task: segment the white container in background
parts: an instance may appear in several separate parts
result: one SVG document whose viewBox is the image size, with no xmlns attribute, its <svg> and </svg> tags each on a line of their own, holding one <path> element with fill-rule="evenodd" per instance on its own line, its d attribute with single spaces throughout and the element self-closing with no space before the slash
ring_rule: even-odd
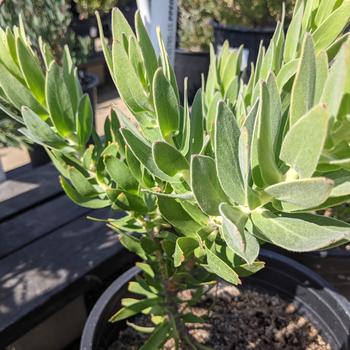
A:
<svg viewBox="0 0 350 350">
<path fill-rule="evenodd" d="M 176 41 L 177 19 L 177 0 L 137 0 L 138 7 L 144 24 L 150 36 L 153 45 L 158 55 L 159 53 L 159 49 L 156 32 L 156 28 L 159 27 L 162 34 L 163 40 L 171 63 L 174 64 Z"/>
</svg>

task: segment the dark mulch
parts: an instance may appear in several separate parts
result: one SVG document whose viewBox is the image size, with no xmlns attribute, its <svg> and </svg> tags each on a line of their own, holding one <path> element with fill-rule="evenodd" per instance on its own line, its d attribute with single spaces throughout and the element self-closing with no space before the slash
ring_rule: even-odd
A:
<svg viewBox="0 0 350 350">
<path fill-rule="evenodd" d="M 202 324 L 188 325 L 189 331 L 197 342 L 218 350 L 331 350 L 330 345 L 325 342 L 317 329 L 304 316 L 300 315 L 296 307 L 277 296 L 273 296 L 252 290 L 240 290 L 233 286 L 222 283 L 208 292 L 203 301 L 196 307 L 191 309 L 193 313 L 206 318 L 206 323 Z M 144 343 L 149 335 L 140 334 L 128 327 L 121 333 L 118 341 L 109 350 L 137 350 Z M 135 319 L 135 323 L 144 325 L 150 323 L 146 316 L 142 316 Z M 163 349 L 169 350 L 173 348 L 171 342 L 167 342 Z"/>
</svg>

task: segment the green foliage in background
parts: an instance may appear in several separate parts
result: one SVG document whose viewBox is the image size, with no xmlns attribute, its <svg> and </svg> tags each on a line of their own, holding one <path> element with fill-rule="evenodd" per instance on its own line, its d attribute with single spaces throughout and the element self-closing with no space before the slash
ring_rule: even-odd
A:
<svg viewBox="0 0 350 350">
<path fill-rule="evenodd" d="M 281 19 L 281 10 L 284 3 L 286 10 L 286 19 L 288 22 L 291 17 L 296 0 L 221 0 L 219 5 L 218 3 L 216 7 L 215 18 L 219 23 L 226 25 L 238 25 L 248 27 L 264 27 L 268 26 L 273 27 L 276 21 Z"/>
<path fill-rule="evenodd" d="M 92 15 L 96 12 L 94 11 L 104 12 L 108 12 L 115 6 L 120 2 L 117 0 L 74 0 L 74 1 L 77 5 L 77 9 L 81 17 L 86 18 L 91 15 Z"/>
<path fill-rule="evenodd" d="M 25 137 L 20 133 L 18 131 L 20 124 L 1 111 L 0 112 L 0 148 L 7 147 L 12 147 L 19 148 L 25 145 Z"/>
<path fill-rule="evenodd" d="M 208 51 L 209 49 L 209 45 L 212 41 L 213 37 L 213 33 L 212 22 L 217 5 L 216 1 L 206 0 L 179 0 L 179 25 L 178 29 L 179 41 L 179 47 L 182 49 L 194 51 L 201 51 L 199 50 Z"/>
<path fill-rule="evenodd" d="M 180 14 L 179 21 L 179 46 L 183 49 L 195 51 L 209 49 L 209 45 L 213 38 L 213 28 L 211 22 L 214 20 L 223 25 L 237 25 L 245 27 L 257 27 L 274 26 L 277 19 L 280 19 L 283 3 L 285 4 L 286 10 L 286 21 L 289 22 L 290 20 L 295 0 L 288 0 L 286 1 L 276 0 L 184 0 L 179 0 L 179 10 Z"/>
<path fill-rule="evenodd" d="M 93 127 L 91 105 L 87 95 L 83 95 L 68 50 L 64 51 L 63 66 L 58 66 L 41 44 L 45 69 L 41 68 L 22 27 L 1 32 L 3 48 L 0 52 L 0 108 L 24 125 L 20 131 L 34 142 L 45 146 L 61 175 L 61 183 L 66 193 L 75 203 L 88 208 L 110 207 L 114 211 L 126 212 L 121 219 L 111 214 L 105 223 L 119 234 L 120 242 L 143 261 L 136 263 L 142 272 L 129 286 L 129 290 L 138 297 L 123 299 L 121 308 L 111 319 L 112 323 L 143 313 L 150 316 L 153 326 L 146 328 L 128 321 L 131 327 L 151 334 L 141 349 L 158 349 L 171 337 L 176 347 L 200 349 L 187 332 L 185 324 L 202 322 L 184 307 L 196 303 L 211 285 L 222 279 L 234 284 L 241 284 L 241 278 L 259 271 L 265 264 L 258 259 L 261 244 L 267 242 L 292 251 L 311 251 L 338 246 L 350 241 L 350 224 L 314 213 L 319 210 L 350 202 L 350 93 L 350 35 L 341 33 L 350 20 L 350 0 L 306 1 L 298 0 L 288 31 L 285 35 L 283 15 L 268 49 L 262 47 L 248 83 L 243 82 L 241 69 L 242 49 L 231 51 L 226 43 L 217 58 L 211 45 L 211 63 L 207 81 L 197 93 L 192 106 L 188 105 L 186 93 L 182 105 L 174 73 L 159 32 L 158 37 L 161 54 L 157 57 L 138 13 L 135 17 L 135 34 L 119 10 L 112 11 L 113 44 L 109 47 L 99 22 L 104 54 L 114 82 L 129 111 L 130 117 L 115 109 L 105 123 L 105 138 L 100 141 Z M 190 300 L 179 299 L 178 292 L 191 288 L 193 293 Z M 6 106 L 16 109 L 12 113 Z"/>
<path fill-rule="evenodd" d="M 78 37 L 69 27 L 72 19 L 70 8 L 66 0 L 12 0 L 10 1 L 2 1 L 0 4 L 0 24 L 2 28 L 9 27 L 18 26 L 18 15 L 21 14 L 25 27 L 34 49 L 39 52 L 38 38 L 41 37 L 44 42 L 49 43 L 52 52 L 57 62 L 61 62 L 64 45 L 68 44 L 72 51 L 74 60 L 76 64 L 85 62 L 91 52 L 91 43 L 89 38 Z"/>
</svg>

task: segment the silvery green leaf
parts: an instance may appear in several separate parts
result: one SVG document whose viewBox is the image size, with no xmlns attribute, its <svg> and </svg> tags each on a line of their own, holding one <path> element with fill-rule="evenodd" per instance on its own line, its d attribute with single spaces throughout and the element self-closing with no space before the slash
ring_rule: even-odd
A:
<svg viewBox="0 0 350 350">
<path fill-rule="evenodd" d="M 112 11 L 112 26 L 113 40 L 121 42 L 123 42 L 123 35 L 125 35 L 128 39 L 131 35 L 133 37 L 135 36 L 131 28 L 126 19 L 122 13 L 119 8 L 114 8 Z"/>
<path fill-rule="evenodd" d="M 128 129 L 121 129 L 121 133 L 126 143 L 130 148 L 136 158 L 155 176 L 165 181 L 172 182 L 178 182 L 178 180 L 171 177 L 167 175 L 159 169 L 154 161 L 152 154 L 152 149 L 150 145 L 143 139 L 138 136 Z"/>
<path fill-rule="evenodd" d="M 328 61 L 328 57 L 325 51 L 322 51 L 317 55 L 316 60 L 316 74 L 315 91 L 314 104 L 318 104 L 320 101 L 321 96 L 324 89 L 325 84 L 328 77 L 328 69 L 329 65 Z"/>
<path fill-rule="evenodd" d="M 27 87 L 18 80 L 10 73 L 2 63 L 0 63 L 0 85 L 8 100 L 19 110 L 24 106 L 28 107 L 32 110 L 38 115 L 47 118 L 47 111 L 38 101 L 27 88 Z"/>
<path fill-rule="evenodd" d="M 259 166 L 262 178 L 265 184 L 270 185 L 279 182 L 281 179 L 281 174 L 276 162 L 276 151 L 281 121 L 281 103 L 279 99 L 279 95 L 276 95 L 276 89 L 272 87 L 276 84 L 262 82 L 261 89 L 260 101 L 257 124 L 257 154 L 259 162 Z"/>
<path fill-rule="evenodd" d="M 49 125 L 45 122 L 35 113 L 27 107 L 22 107 L 22 115 L 24 123 L 28 130 L 30 134 L 34 137 L 33 141 L 50 147 L 58 149 L 62 148 L 66 146 L 66 144 L 63 139 L 58 136 Z"/>
<path fill-rule="evenodd" d="M 304 11 L 304 4 L 301 2 L 299 2 L 299 6 L 296 5 L 294 10 L 292 19 L 289 25 L 285 41 L 284 56 L 284 62 L 288 63 L 296 58 L 299 39 Z"/>
<path fill-rule="evenodd" d="M 84 94 L 79 102 L 77 114 L 76 119 L 76 130 L 79 142 L 79 145 L 83 146 L 90 140 L 93 124 L 93 112 L 90 100 L 88 95 Z"/>
<path fill-rule="evenodd" d="M 315 178 L 301 179 L 292 181 L 282 182 L 265 188 L 264 191 L 276 199 L 293 205 L 301 209 L 313 208 L 318 206 L 327 200 L 332 190 L 334 183 L 332 180 L 323 177 Z"/>
<path fill-rule="evenodd" d="M 97 196 L 97 192 L 94 187 L 89 181 L 80 171 L 75 168 L 69 165 L 68 170 L 69 178 L 76 191 L 78 192 L 80 196 L 85 197 Z"/>
<path fill-rule="evenodd" d="M 214 160 L 207 156 L 196 155 L 192 157 L 191 164 L 191 187 L 198 204 L 201 210 L 209 215 L 219 216 L 219 204 L 223 202 L 228 202 L 227 198 L 222 188 L 218 179 Z"/>
<path fill-rule="evenodd" d="M 244 184 L 240 168 L 239 153 L 239 144 L 240 130 L 238 126 L 234 115 L 227 105 L 222 100 L 218 105 L 215 130 L 215 155 L 216 167 L 220 183 L 227 196 L 234 202 L 241 204 L 245 204 L 245 197 Z"/>
<path fill-rule="evenodd" d="M 134 298 L 132 303 L 127 303 L 127 305 L 126 306 L 122 308 L 111 317 L 110 316 L 109 322 L 115 322 L 120 321 L 135 315 L 148 308 L 152 306 L 156 305 L 160 303 L 160 298 L 146 298 L 148 299 L 139 300 L 135 299 Z M 124 302 L 123 305 L 125 305 Z"/>
<path fill-rule="evenodd" d="M 108 47 L 107 40 L 104 35 L 103 27 L 99 12 L 97 12 L 96 15 L 100 38 L 102 49 L 110 74 L 115 83 L 112 55 L 110 48 Z"/>
<path fill-rule="evenodd" d="M 230 266 L 214 252 L 206 246 L 206 250 L 207 260 L 208 266 L 211 272 L 216 274 L 217 275 L 221 278 L 235 285 L 240 284 L 241 282 L 238 275 L 232 267 Z"/>
<path fill-rule="evenodd" d="M 196 94 L 194 98 L 191 111 L 190 126 L 190 154 L 197 154 L 200 152 L 203 145 L 203 140 L 204 116 L 202 102 L 202 89 L 199 89 Z"/>
<path fill-rule="evenodd" d="M 201 229 L 201 225 L 192 219 L 177 201 L 176 199 L 172 198 L 162 197 L 158 197 L 158 204 L 160 212 L 166 221 L 167 221 L 177 229 L 187 236 L 195 236 L 196 232 Z"/>
<path fill-rule="evenodd" d="M 250 145 L 249 134 L 247 128 L 243 127 L 242 129 L 241 127 L 241 133 L 239 139 L 239 158 L 240 172 L 242 177 L 243 183 L 245 200 L 244 204 L 247 205 L 249 202 L 248 198 L 250 177 L 251 176 L 250 161 Z"/>
<path fill-rule="evenodd" d="M 262 60 L 260 71 L 260 79 L 264 80 L 267 79 L 267 78 L 269 74 L 272 70 L 273 69 L 273 65 L 275 53 L 275 45 L 273 41 L 271 41 L 265 55 L 264 56 Z"/>
<path fill-rule="evenodd" d="M 222 98 L 221 93 L 217 91 L 216 91 L 212 98 L 208 107 L 208 111 L 206 115 L 206 129 L 210 134 L 214 124 L 215 123 L 218 109 L 218 103 Z"/>
<path fill-rule="evenodd" d="M 146 70 L 145 72 L 144 62 L 142 57 L 142 53 L 137 40 L 134 36 L 129 36 L 128 41 L 128 56 L 131 63 L 139 79 L 141 84 L 146 92 L 150 91 L 149 90 L 149 83 L 146 76 Z"/>
<path fill-rule="evenodd" d="M 135 26 L 139 45 L 142 52 L 142 56 L 144 60 L 145 67 L 149 81 L 152 81 L 155 72 L 158 66 L 157 59 L 152 43 L 144 26 L 139 11 L 137 11 L 135 15 Z"/>
<path fill-rule="evenodd" d="M 187 200 L 180 200 L 179 202 L 185 211 L 191 216 L 193 220 L 200 224 L 202 226 L 207 226 L 208 224 L 208 216 L 204 214 L 202 210 L 198 207 L 198 205 L 191 202 Z M 191 195 L 193 195 L 192 192 Z"/>
<path fill-rule="evenodd" d="M 205 92 L 204 97 L 205 95 L 205 103 L 208 108 L 214 95 L 217 81 L 217 74 L 218 76 L 217 67 L 217 59 L 214 48 L 212 44 L 210 44 L 210 62 L 207 80 L 205 88 Z"/>
<path fill-rule="evenodd" d="M 60 181 L 63 189 L 68 197 L 75 203 L 83 207 L 85 207 L 95 209 L 104 208 L 111 205 L 110 201 L 105 199 L 101 199 L 98 197 L 94 196 L 90 197 L 82 196 L 62 177 L 60 177 Z"/>
<path fill-rule="evenodd" d="M 128 167 L 134 178 L 140 183 L 142 183 L 142 178 L 143 174 L 142 170 L 142 166 L 139 160 L 135 157 L 133 153 L 130 149 L 129 147 L 125 147 L 125 156 L 127 164 Z"/>
<path fill-rule="evenodd" d="M 314 11 L 316 10 L 319 3 L 319 0 L 307 0 L 305 4 L 305 8 L 302 23 L 302 35 L 306 33 L 308 31 L 310 31 L 313 24 Z"/>
<path fill-rule="evenodd" d="M 283 161 L 294 169 L 298 173 L 301 178 L 306 178 L 311 177 L 316 169 L 327 136 L 329 116 L 327 109 L 320 105 L 318 105 L 297 121 L 287 133 L 283 141 L 280 157 Z"/>
<path fill-rule="evenodd" d="M 118 188 L 129 191 L 134 192 L 132 191 L 137 191 L 138 187 L 138 183 L 131 173 L 127 165 L 121 160 L 115 157 L 111 156 L 107 156 L 104 158 L 104 162 L 107 172 L 112 179 L 117 184 Z"/>
<path fill-rule="evenodd" d="M 250 141 L 250 143 L 253 137 L 254 129 L 254 128 L 256 120 L 258 114 L 259 106 L 259 102 L 257 101 L 251 108 L 246 118 L 243 122 L 243 123 L 242 127 L 247 129 L 248 133 L 248 137 Z"/>
<path fill-rule="evenodd" d="M 52 122 L 56 128 L 59 134 L 63 137 L 67 137 L 72 134 L 75 128 L 75 119 L 70 94 L 65 83 L 62 69 L 57 63 L 53 62 L 49 68 L 46 78 L 46 100 Z"/>
<path fill-rule="evenodd" d="M 260 41 L 259 49 L 257 58 L 255 66 L 254 87 L 260 84 L 257 84 L 260 78 L 260 72 L 263 59 L 263 58 L 265 54 L 265 48 L 262 41 Z M 255 102 L 255 100 L 252 101 Z"/>
<path fill-rule="evenodd" d="M 178 104 L 180 100 L 178 87 L 176 79 L 174 70 L 171 64 L 170 65 L 169 57 L 168 55 L 161 34 L 159 26 L 156 30 L 157 37 L 160 50 L 160 55 L 159 57 L 161 65 L 163 69 L 163 72 L 167 79 L 171 84 L 175 93 L 178 102 Z"/>
<path fill-rule="evenodd" d="M 174 265 L 175 267 L 179 267 L 184 261 L 192 255 L 193 255 L 193 251 L 199 246 L 199 243 L 195 238 L 191 237 L 181 237 L 176 240 L 176 242 L 174 256 L 173 255 L 174 261 Z"/>
<path fill-rule="evenodd" d="M 255 237 L 245 230 L 245 224 L 248 219 L 247 215 L 237 208 L 231 206 L 226 203 L 221 203 L 219 209 L 223 220 L 222 227 L 222 231 L 224 239 L 227 244 L 232 250 L 249 264 L 253 263 L 257 257 L 259 253 L 259 243 Z"/>
<path fill-rule="evenodd" d="M 70 95 L 73 111 L 76 115 L 77 109 L 78 111 L 79 103 L 83 94 L 82 90 L 78 76 L 78 69 L 74 66 L 73 61 L 67 44 L 64 49 L 63 60 L 63 75 L 66 86 L 70 93 Z"/>
<path fill-rule="evenodd" d="M 339 7 L 328 16 L 316 30 L 313 34 L 313 38 L 315 45 L 315 47 L 318 52 L 323 49 L 325 49 L 334 42 L 334 41 L 347 25 L 350 17 L 350 1 L 346 0 Z"/>
<path fill-rule="evenodd" d="M 346 91 L 346 85 L 349 80 L 350 82 L 350 73 L 348 72 L 348 68 L 350 64 L 350 38 L 343 45 L 340 51 L 330 69 L 328 79 L 326 80 L 324 89 L 320 101 L 326 104 L 332 117 L 335 118 L 337 117 L 342 100 L 344 95 Z"/>
<path fill-rule="evenodd" d="M 158 141 L 152 145 L 152 152 L 154 161 L 158 168 L 166 174 L 172 177 L 178 175 L 188 177 L 189 168 L 189 164 L 185 157 L 183 156 L 181 152 L 174 147 L 165 142 Z"/>
<path fill-rule="evenodd" d="M 311 109 L 314 104 L 316 77 L 316 61 L 314 45 L 310 34 L 306 34 L 304 40 L 300 57 L 298 67 L 293 86 L 291 95 L 290 112 L 290 125 L 292 125 L 303 115 Z"/>
<path fill-rule="evenodd" d="M 9 28 L 5 32 L 1 27 L 0 30 L 0 42 L 1 62 L 2 64 L 13 77 L 23 84 L 24 82 L 22 74 L 20 69 L 16 63 L 16 61 L 11 53 L 10 46 L 9 48 L 8 41 L 8 37 L 10 34 L 13 38 L 13 34 Z M 13 51 L 15 51 L 15 55 L 17 55 L 16 50 Z"/>
<path fill-rule="evenodd" d="M 237 76 L 240 69 L 241 68 L 236 66 L 239 64 L 238 60 L 240 53 L 243 49 L 242 45 L 239 51 L 233 51 L 229 52 L 227 61 L 225 62 L 222 75 L 222 85 L 224 89 L 224 91 L 227 91 L 232 82 Z"/>
<path fill-rule="evenodd" d="M 154 76 L 153 83 L 153 101 L 158 122 L 159 127 L 163 136 L 165 140 L 170 140 L 171 138 L 179 129 L 180 114 L 179 109 L 177 98 L 172 86 L 163 73 L 162 68 L 159 68 L 156 72 Z"/>
<path fill-rule="evenodd" d="M 41 104 L 45 104 L 45 78 L 41 68 L 40 63 L 36 56 L 32 52 L 24 43 L 20 37 L 17 37 L 16 43 L 18 62 L 27 85 L 35 97 Z"/>
<path fill-rule="evenodd" d="M 281 69 L 278 74 L 276 79 L 279 90 L 281 91 L 283 88 L 288 82 L 295 74 L 298 68 L 298 65 L 299 59 L 295 59 L 293 60 L 288 62 L 287 64 L 283 65 Z"/>
<path fill-rule="evenodd" d="M 337 1 L 338 0 L 321 0 L 319 6 L 317 10 L 314 21 L 316 26 L 320 26 L 327 17 L 331 14 L 334 7 Z"/>
<path fill-rule="evenodd" d="M 112 48 L 113 76 L 119 93 L 123 100 L 131 111 L 136 114 L 143 111 L 147 111 L 151 109 L 150 103 L 138 76 L 123 46 L 122 42 L 114 40 Z"/>
<path fill-rule="evenodd" d="M 325 248 L 338 242 L 350 238 L 350 225 L 334 219 L 311 214 L 275 214 L 266 209 L 251 212 L 251 218 L 257 230 L 254 233 L 261 239 L 288 250 L 302 252 L 315 250 Z"/>
<path fill-rule="evenodd" d="M 239 76 L 235 76 L 233 80 L 232 79 L 226 91 L 224 96 L 224 100 L 229 102 L 229 103 L 233 105 L 236 102 L 239 91 L 239 88 L 240 80 Z"/>
</svg>

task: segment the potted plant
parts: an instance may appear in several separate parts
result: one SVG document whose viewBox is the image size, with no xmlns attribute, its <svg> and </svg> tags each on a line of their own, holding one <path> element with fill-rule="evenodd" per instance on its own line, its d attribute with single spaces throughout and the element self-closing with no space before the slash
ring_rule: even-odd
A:
<svg viewBox="0 0 350 350">
<path fill-rule="evenodd" d="M 179 88 L 181 99 L 184 95 L 184 79 L 188 77 L 188 95 L 189 103 L 191 104 L 197 91 L 202 86 L 202 73 L 206 78 L 209 67 L 209 46 L 212 40 L 213 34 L 211 23 L 211 13 L 215 4 L 204 0 L 198 0 L 194 1 L 188 0 L 180 0 L 179 5 L 178 46 L 175 52 L 175 63 L 174 68 Z"/>
<path fill-rule="evenodd" d="M 20 9 L 21 16 L 24 28 L 32 43 L 33 48 L 38 54 L 40 51 L 40 43 L 45 46 L 45 51 L 47 55 L 51 55 L 58 62 L 62 62 L 64 45 L 68 44 L 72 51 L 72 58 L 77 65 L 81 65 L 87 58 L 91 52 L 91 43 L 89 39 L 83 38 L 76 35 L 69 27 L 72 19 L 68 5 L 65 0 L 41 0 L 37 1 L 27 0 L 16 0 L 12 1 L 4 1 L 0 3 L 0 25 L 4 28 L 7 26 L 12 27 L 18 24 L 18 9 Z M 97 103 L 97 92 L 98 78 L 93 74 L 88 73 L 84 70 L 79 70 L 79 77 L 82 84 L 83 91 L 89 94 L 94 108 Z M 50 160 L 43 148 L 37 144 L 27 149 L 31 160 L 32 167 L 41 166 Z M 8 51 L 10 43 L 3 42 L 5 46 L 4 50 Z M 40 37 L 40 41 L 36 40 Z"/>
<path fill-rule="evenodd" d="M 350 304 L 318 277 L 287 259 L 270 253 L 259 254 L 261 244 L 265 242 L 294 251 L 312 251 L 343 245 L 350 240 L 350 224 L 311 213 L 324 205 L 330 207 L 344 200 L 342 183 L 332 180 L 330 172 L 344 171 L 348 174 L 346 155 L 350 146 L 336 131 L 347 124 L 349 71 L 347 63 L 350 53 L 350 39 L 340 34 L 350 18 L 350 1 L 344 0 L 334 9 L 329 9 L 320 25 L 316 27 L 302 0 L 296 6 L 302 6 L 306 31 L 291 28 L 284 39 L 282 23 L 277 26 L 273 41 L 266 53 L 262 54 L 247 85 L 237 76 L 238 52 L 224 50 L 219 58 L 213 56 L 207 82 L 198 93 L 190 110 L 186 96 L 181 106 L 175 75 L 158 32 L 161 53 L 158 60 L 138 12 L 136 16 L 136 35 L 118 9 L 112 12 L 114 25 L 112 51 L 100 31 L 105 56 L 120 95 L 135 119 L 130 119 L 118 110 L 112 112 L 105 125 L 106 136 L 102 143 L 93 130 L 91 105 L 87 96 L 82 94 L 67 50 L 62 69 L 56 62 L 48 62 L 48 68 L 33 75 L 35 63 L 24 74 L 32 90 L 44 95 L 46 104 L 42 110 L 33 99 L 22 100 L 9 80 L 12 74 L 1 62 L 0 85 L 8 100 L 21 108 L 24 134 L 47 147 L 55 165 L 62 175 L 61 183 L 68 196 L 77 204 L 92 208 L 108 207 L 127 212 L 122 218 L 108 218 L 105 223 L 118 232 L 122 244 L 142 259 L 136 264 L 141 272 L 133 270 L 116 281 L 117 287 L 108 291 L 109 302 L 98 302 L 96 307 L 103 306 L 96 320 L 94 312 L 83 337 L 82 349 L 106 348 L 111 344 L 110 333 L 99 334 L 95 327 L 129 319 L 127 326 L 147 334 L 138 345 L 143 349 L 157 349 L 163 346 L 202 349 L 209 344 L 196 330 L 209 310 L 208 302 L 219 299 L 222 312 L 243 298 L 225 284 L 218 287 L 219 298 L 211 287 L 224 279 L 232 285 L 241 284 L 241 278 L 257 290 L 245 293 L 244 300 L 259 300 L 266 306 L 283 305 L 279 309 L 297 315 L 293 330 L 307 324 L 308 334 L 314 334 L 312 347 L 346 349 L 349 344 Z M 278 325 L 272 323 L 254 336 L 270 345 L 280 336 Z M 219 339 L 230 342 L 226 346 L 242 346 L 242 339 L 226 338 L 239 333 L 237 328 L 228 328 L 231 323 L 224 320 L 221 327 L 227 334 Z M 23 52 L 34 61 L 35 57 L 24 35 L 16 43 L 22 47 L 16 61 L 23 65 Z M 295 294 L 296 310 L 266 293 Z M 254 329 L 265 322 L 260 308 L 245 312 L 255 317 L 256 324 L 247 324 L 246 329 Z M 35 79 L 42 74 L 46 75 L 47 89 Z M 271 270 L 254 275 L 265 266 L 263 260 L 271 264 Z M 109 305 L 119 305 L 122 296 L 121 308 L 111 313 Z M 205 309 L 203 314 L 194 312 L 193 304 Z M 266 328 L 272 330 L 271 339 L 263 335 Z M 124 333 L 114 328 L 113 335 L 123 337 Z M 304 314 L 312 323 L 299 319 Z M 218 328 L 213 320 L 211 328 L 216 332 Z M 119 338 L 119 350 L 124 338 Z M 94 142 L 87 146 L 90 136 Z"/>
<path fill-rule="evenodd" d="M 214 40 L 216 49 L 219 50 L 227 39 L 231 47 L 238 48 L 242 45 L 244 46 L 244 67 L 248 63 L 256 62 L 261 41 L 264 47 L 268 46 L 274 32 L 275 23 L 277 19 L 281 19 L 281 14 L 282 6 L 285 6 L 286 15 L 288 20 L 291 18 L 293 6 L 296 0 L 288 0 L 283 2 L 279 0 L 221 0 L 216 5 L 213 14 Z"/>
</svg>

